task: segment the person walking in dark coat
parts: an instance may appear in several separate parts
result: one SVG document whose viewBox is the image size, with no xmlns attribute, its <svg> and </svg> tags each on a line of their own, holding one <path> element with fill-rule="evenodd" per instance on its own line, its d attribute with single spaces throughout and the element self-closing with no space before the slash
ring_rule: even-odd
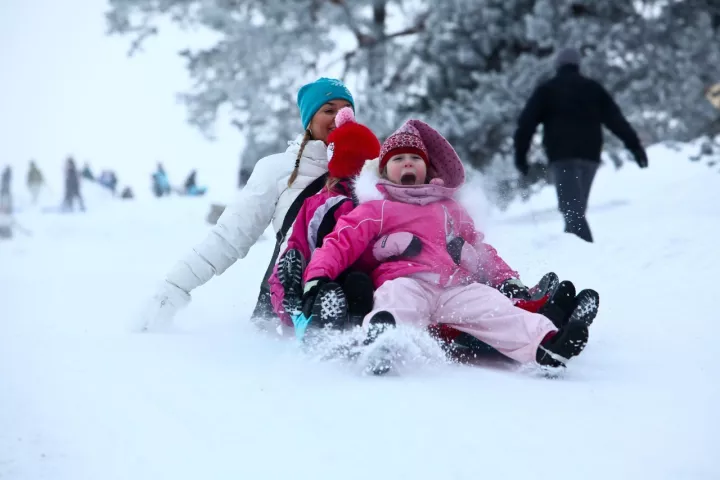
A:
<svg viewBox="0 0 720 480">
<path fill-rule="evenodd" d="M 529 172 L 527 156 L 533 136 L 538 125 L 543 124 L 543 146 L 548 159 L 551 179 L 556 186 L 558 206 L 565 220 L 565 232 L 574 234 L 591 243 L 593 238 L 585 216 L 590 191 L 601 157 L 603 142 L 602 125 L 606 127 L 623 142 L 641 168 L 648 167 L 648 159 L 638 136 L 606 89 L 597 82 L 580 74 L 581 55 L 577 50 L 568 48 L 559 52 L 556 61 L 556 76 L 538 85 L 521 113 L 514 137 L 515 165 L 524 176 Z"/>
<path fill-rule="evenodd" d="M 65 197 L 63 203 L 63 210 L 68 211 L 74 210 L 74 200 L 77 199 L 81 211 L 85 212 L 85 207 L 83 199 L 80 193 L 80 176 L 73 158 L 69 157 L 67 160 L 65 170 Z"/>
<path fill-rule="evenodd" d="M 10 166 L 6 166 L 2 174 L 0 181 L 0 212 L 8 213 L 12 213 L 12 200 L 11 189 L 12 171 Z"/>
</svg>

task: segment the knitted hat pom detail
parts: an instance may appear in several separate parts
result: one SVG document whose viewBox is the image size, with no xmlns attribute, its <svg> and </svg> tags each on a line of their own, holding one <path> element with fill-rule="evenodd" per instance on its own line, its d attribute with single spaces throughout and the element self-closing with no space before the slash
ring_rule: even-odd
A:
<svg viewBox="0 0 720 480">
<path fill-rule="evenodd" d="M 336 128 L 341 126 L 347 123 L 355 123 L 355 118 L 353 110 L 351 107 L 345 107 L 340 109 L 337 114 L 335 118 L 335 122 Z"/>
</svg>

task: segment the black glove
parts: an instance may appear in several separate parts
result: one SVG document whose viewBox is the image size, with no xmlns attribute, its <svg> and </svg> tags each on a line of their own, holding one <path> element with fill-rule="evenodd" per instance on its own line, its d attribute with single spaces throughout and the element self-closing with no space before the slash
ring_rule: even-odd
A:
<svg viewBox="0 0 720 480">
<path fill-rule="evenodd" d="M 644 149 L 640 147 L 640 149 L 633 151 L 632 153 L 636 161 L 640 168 L 647 168 L 648 166 L 648 158 L 646 153 Z"/>
<path fill-rule="evenodd" d="M 305 283 L 302 300 L 302 313 L 308 319 L 312 313 L 312 308 L 319 291 L 322 286 L 331 281 L 328 277 L 317 277 L 309 280 Z"/>
<path fill-rule="evenodd" d="M 508 279 L 501 284 L 498 289 L 501 293 L 511 299 L 515 299 L 528 300 L 531 298 L 528 288 L 518 279 Z"/>
</svg>

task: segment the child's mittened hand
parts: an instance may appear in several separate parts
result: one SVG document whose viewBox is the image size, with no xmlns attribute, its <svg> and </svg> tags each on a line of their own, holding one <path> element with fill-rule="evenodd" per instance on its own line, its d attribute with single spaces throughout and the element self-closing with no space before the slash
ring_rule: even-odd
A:
<svg viewBox="0 0 720 480">
<path fill-rule="evenodd" d="M 308 319 L 311 314 L 312 306 L 314 303 L 318 293 L 321 287 L 330 281 L 330 279 L 326 277 L 319 277 L 308 280 L 305 284 L 302 301 L 302 312 Z"/>
<path fill-rule="evenodd" d="M 320 287 L 326 283 L 327 283 L 328 279 L 324 277 L 319 277 L 317 278 L 311 279 L 306 282 L 304 286 L 303 295 L 305 297 L 309 295 L 316 295 Z"/>
</svg>

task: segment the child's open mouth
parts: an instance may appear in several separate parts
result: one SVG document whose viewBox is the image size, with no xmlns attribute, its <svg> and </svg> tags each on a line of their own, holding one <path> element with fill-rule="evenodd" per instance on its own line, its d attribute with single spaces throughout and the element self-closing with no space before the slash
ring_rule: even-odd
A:
<svg viewBox="0 0 720 480">
<path fill-rule="evenodd" d="M 400 183 L 403 185 L 415 185 L 416 181 L 416 175 L 413 173 L 406 173 L 401 176 Z"/>
</svg>

